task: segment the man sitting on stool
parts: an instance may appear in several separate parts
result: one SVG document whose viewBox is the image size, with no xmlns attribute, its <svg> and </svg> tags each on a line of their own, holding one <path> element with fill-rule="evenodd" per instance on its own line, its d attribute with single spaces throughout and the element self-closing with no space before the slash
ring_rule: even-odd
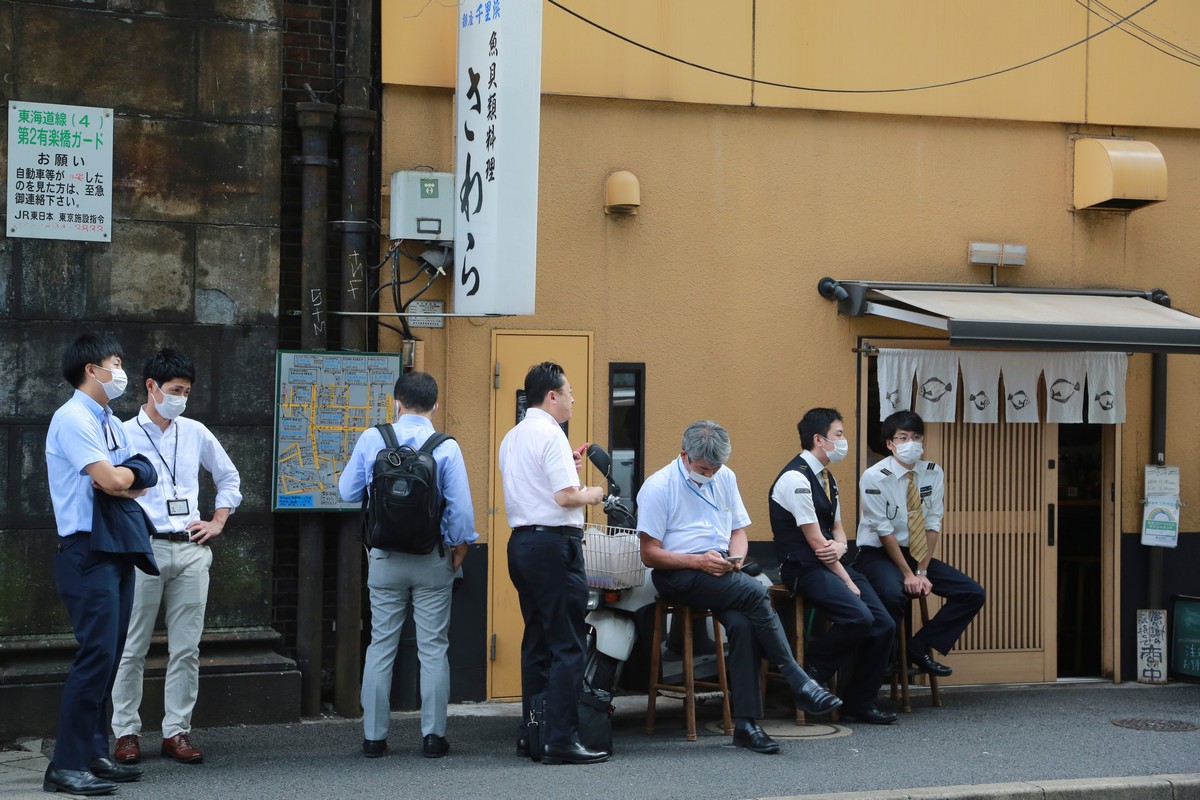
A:
<svg viewBox="0 0 1200 800">
<path fill-rule="evenodd" d="M 728 633 L 734 744 L 762 754 L 779 753 L 779 746 L 755 721 L 762 716 L 759 664 L 764 655 L 785 677 L 799 706 L 811 714 L 827 714 L 842 702 L 820 686 L 794 660 L 786 636 L 762 583 L 740 571 L 748 546 L 745 530 L 750 521 L 739 493 L 735 474 L 724 466 L 732 449 L 727 431 L 715 422 L 703 420 L 692 423 L 683 434 L 680 456 L 648 478 L 638 494 L 640 548 L 642 561 L 653 570 L 651 577 L 659 594 L 668 601 L 711 610 Z"/>
<path fill-rule="evenodd" d="M 838 486 L 827 467 L 843 459 L 849 450 L 840 413 L 833 408 L 814 408 L 807 411 L 797 426 L 804 450 L 785 466 L 771 488 L 769 499 L 770 519 L 784 584 L 823 614 L 830 624 L 827 632 L 814 640 L 807 650 L 807 670 L 814 679 L 827 683 L 842 665 L 853 665 L 841 692 L 844 703 L 841 719 L 882 725 L 896 722 L 897 714 L 879 710 L 874 702 L 886 673 L 895 632 L 894 621 L 865 576 L 842 563 L 848 544 L 842 525 Z"/>
<path fill-rule="evenodd" d="M 922 460 L 924 423 L 917 413 L 905 409 L 888 416 L 882 424 L 881 438 L 892 455 L 866 470 L 859 481 L 861 520 L 857 533 L 859 552 L 855 565 L 868 579 L 900 628 L 909 598 L 935 595 L 945 598 L 946 604 L 907 644 L 908 661 L 922 671 L 940 677 L 951 675 L 953 669 L 932 659 L 930 648 L 947 654 L 984 604 L 985 591 L 975 580 L 935 557 L 944 509 L 944 472 L 938 464 Z"/>
</svg>

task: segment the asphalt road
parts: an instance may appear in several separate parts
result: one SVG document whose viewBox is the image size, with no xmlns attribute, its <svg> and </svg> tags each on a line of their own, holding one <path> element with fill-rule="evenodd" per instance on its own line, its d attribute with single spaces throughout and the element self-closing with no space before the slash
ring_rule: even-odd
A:
<svg viewBox="0 0 1200 800">
<path fill-rule="evenodd" d="M 545 767 L 514 756 L 516 713 L 511 705 L 455 706 L 447 734 L 452 750 L 443 760 L 421 757 L 419 722 L 414 713 L 396 714 L 390 727 L 388 756 L 368 760 L 361 755 L 361 726 L 356 720 L 332 719 L 280 726 L 252 726 L 196 730 L 192 739 L 207 753 L 204 765 L 183 766 L 155 755 L 145 760 L 143 781 L 120 786 L 121 798 L 243 798 L 420 798 L 424 800 L 594 798 L 685 800 L 789 796 L 809 793 L 1200 772 L 1200 731 L 1168 732 L 1129 729 L 1112 724 L 1118 718 L 1178 720 L 1200 726 L 1200 685 L 1072 684 L 1001 689 L 943 689 L 944 707 L 929 708 L 927 695 L 916 695 L 914 712 L 893 726 L 823 726 L 807 730 L 795 727 L 781 708 L 768 723 L 783 746 L 778 756 L 761 756 L 731 746 L 729 737 L 705 729 L 694 744 L 684 740 L 679 702 L 662 700 L 659 731 L 650 738 L 643 733 L 644 698 L 621 698 L 615 722 L 615 755 L 607 764 Z M 701 725 L 715 722 L 720 708 L 712 701 L 701 708 Z M 781 734 L 831 734 L 784 739 Z M 142 744 L 154 744 L 153 733 Z"/>
</svg>

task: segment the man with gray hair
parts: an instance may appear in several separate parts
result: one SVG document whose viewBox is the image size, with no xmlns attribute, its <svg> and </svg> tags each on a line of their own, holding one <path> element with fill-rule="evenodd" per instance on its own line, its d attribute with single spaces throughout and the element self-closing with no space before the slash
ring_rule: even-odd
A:
<svg viewBox="0 0 1200 800">
<path fill-rule="evenodd" d="M 841 705 L 841 700 L 826 691 L 797 664 L 763 584 L 740 571 L 748 546 L 745 528 L 751 523 L 739 493 L 735 474 L 725 465 L 732 449 L 727 431 L 714 421 L 702 420 L 690 424 L 683 434 L 680 456 L 647 479 L 637 496 L 641 556 L 660 595 L 670 601 L 710 609 L 728 634 L 734 744 L 762 754 L 779 753 L 779 746 L 755 721 L 763 716 L 759 665 L 762 658 L 777 666 L 788 683 L 800 708 L 814 715 L 827 714 Z"/>
</svg>

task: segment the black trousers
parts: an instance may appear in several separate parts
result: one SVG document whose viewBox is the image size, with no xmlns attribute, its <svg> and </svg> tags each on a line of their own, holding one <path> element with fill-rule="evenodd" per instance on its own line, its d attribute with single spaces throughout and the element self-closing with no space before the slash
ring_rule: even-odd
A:
<svg viewBox="0 0 1200 800">
<path fill-rule="evenodd" d="M 531 698 L 540 691 L 546 693 L 543 743 L 557 747 L 578 741 L 578 696 L 585 670 L 587 587 L 581 540 L 578 536 L 547 532 L 524 531 L 511 535 L 507 548 L 509 575 L 517 591 L 525 625 L 522 643 L 522 719 L 528 721 Z"/>
<path fill-rule="evenodd" d="M 699 570 L 657 570 L 652 571 L 652 579 L 659 594 L 667 600 L 700 608 L 709 608 L 724 627 L 729 641 L 729 656 L 727 660 L 731 693 L 731 712 L 734 717 L 757 719 L 763 716 L 760 682 L 760 661 L 764 657 L 775 666 L 794 665 L 795 661 L 783 628 L 769 600 L 766 588 L 758 580 L 737 571 L 718 577 Z"/>
<path fill-rule="evenodd" d="M 54 559 L 55 578 L 58 591 L 66 607 L 79 646 L 63 688 L 52 764 L 62 770 L 86 770 L 91 759 L 109 756 L 109 702 L 131 615 L 134 589 L 133 560 L 126 555 L 91 552 L 88 534 L 76 534 L 64 539 Z"/>
<path fill-rule="evenodd" d="M 944 654 L 948 653 L 978 613 L 985 601 L 985 591 L 978 582 L 955 568 L 935 558 L 930 560 L 927 575 L 932 585 L 932 593 L 945 599 L 946 603 L 913 638 L 919 644 Z M 854 566 L 869 579 L 884 605 L 890 611 L 899 628 L 910 599 L 904 592 L 902 573 L 882 548 L 861 547 Z M 910 567 L 915 570 L 917 563 L 906 548 L 900 548 Z"/>
<path fill-rule="evenodd" d="M 842 684 L 840 694 L 849 710 L 859 710 L 874 703 L 887 671 L 896 628 L 892 615 L 882 602 L 866 576 L 852 567 L 845 568 L 861 594 L 857 597 L 842 580 L 823 564 L 798 564 L 789 561 L 784 566 L 781 576 L 784 584 L 803 597 L 807 605 L 820 611 L 829 624 L 828 630 L 808 643 L 805 652 L 807 664 L 827 677 L 845 666 L 850 666 L 849 679 Z"/>
</svg>

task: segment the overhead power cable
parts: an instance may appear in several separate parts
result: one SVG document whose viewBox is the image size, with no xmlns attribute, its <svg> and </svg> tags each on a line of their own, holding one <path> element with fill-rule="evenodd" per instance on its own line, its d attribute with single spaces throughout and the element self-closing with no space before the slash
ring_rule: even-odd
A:
<svg viewBox="0 0 1200 800">
<path fill-rule="evenodd" d="M 997 76 L 1028 67 L 1084 44 L 1133 18 L 1158 2 L 1158 0 L 1150 0 L 1134 11 L 1084 38 L 1036 58 L 1001 69 L 970 77 L 916 86 L 864 89 L 856 89 L 810 86 L 771 81 L 724 71 L 678 57 L 641 43 L 608 28 L 567 7 L 557 0 L 545 1 L 583 22 L 613 37 L 658 56 L 690 67 L 721 76 L 754 84 L 792 90 L 836 94 L 878 94 L 920 91 L 963 84 Z"/>
<path fill-rule="evenodd" d="M 1163 54 L 1192 66 L 1200 67 L 1200 55 L 1184 48 L 1164 38 L 1133 22 L 1129 22 L 1127 27 L 1119 22 L 1115 23 L 1121 31 Z M 1113 22 L 1105 14 L 1092 8 L 1093 4 L 1103 10 L 1109 15 L 1118 15 L 1118 12 L 1098 0 L 1073 0 L 1090 13 L 1107 22 Z M 1151 39 L 1155 40 L 1177 51 L 1173 53 L 1140 36 L 1129 28 L 1135 29 Z"/>
</svg>

